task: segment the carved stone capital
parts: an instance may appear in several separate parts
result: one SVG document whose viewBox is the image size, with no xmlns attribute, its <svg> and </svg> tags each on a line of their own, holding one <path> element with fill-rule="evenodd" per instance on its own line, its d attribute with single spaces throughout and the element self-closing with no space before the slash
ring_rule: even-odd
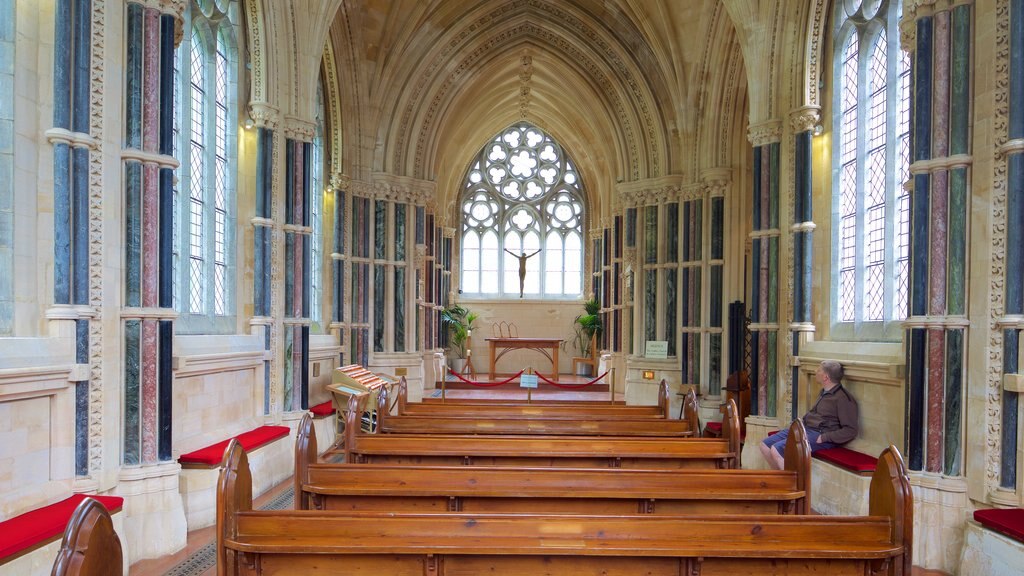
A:
<svg viewBox="0 0 1024 576">
<path fill-rule="evenodd" d="M 701 174 L 701 179 L 704 190 L 712 197 L 725 196 L 731 184 L 732 178 L 732 170 L 727 167 L 720 167 L 703 170 Z"/>
<path fill-rule="evenodd" d="M 454 238 L 456 233 L 456 229 L 452 227 L 442 227 L 442 236 L 445 238 Z"/>
<path fill-rule="evenodd" d="M 818 106 L 803 106 L 790 112 L 790 124 L 794 133 L 800 133 L 814 130 L 815 126 L 819 124 L 821 116 L 821 108 Z"/>
<path fill-rule="evenodd" d="M 773 119 L 757 124 L 748 127 L 748 139 L 754 147 L 760 147 L 771 143 L 780 142 L 782 133 L 782 121 L 778 119 Z"/>
<path fill-rule="evenodd" d="M 350 188 L 351 183 L 351 179 L 348 175 L 341 173 L 334 173 L 330 179 L 330 185 L 335 189 L 346 191 Z"/>
<path fill-rule="evenodd" d="M 286 139 L 287 138 L 304 142 L 312 142 L 315 136 L 316 123 L 294 116 L 286 115 L 283 128 Z"/>
<path fill-rule="evenodd" d="M 249 107 L 249 113 L 254 122 L 257 127 L 270 129 L 273 130 L 277 129 L 280 119 L 280 112 L 278 108 L 265 102 L 250 102 Z"/>
</svg>

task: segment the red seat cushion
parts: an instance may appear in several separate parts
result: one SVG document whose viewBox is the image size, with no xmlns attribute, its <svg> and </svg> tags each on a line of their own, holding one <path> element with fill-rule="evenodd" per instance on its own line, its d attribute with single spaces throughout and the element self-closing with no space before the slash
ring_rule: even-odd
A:
<svg viewBox="0 0 1024 576">
<path fill-rule="evenodd" d="M 316 417 L 326 417 L 331 415 L 336 412 L 331 401 L 328 401 L 312 407 L 308 410 Z"/>
<path fill-rule="evenodd" d="M 262 426 L 253 430 L 246 432 L 235 437 L 244 449 L 248 452 L 282 437 L 288 436 L 290 429 L 286 426 Z M 221 463 L 230 439 L 229 439 L 195 451 L 181 455 L 178 460 L 181 463 L 191 463 L 215 466 Z"/>
<path fill-rule="evenodd" d="M 859 473 L 874 472 L 877 464 L 877 459 L 863 453 L 841 447 L 820 450 L 813 453 L 813 457 L 826 461 L 846 469 Z"/>
<path fill-rule="evenodd" d="M 722 422 L 706 422 L 705 428 L 710 431 L 718 433 L 721 433 L 722 429 Z"/>
<path fill-rule="evenodd" d="M 118 511 L 122 506 L 124 498 L 113 496 L 96 496 L 75 494 L 65 500 L 22 514 L 0 523 L 0 560 L 30 550 L 38 545 L 49 543 L 64 532 L 72 514 L 77 507 L 87 496 L 96 499 L 111 513 Z"/>
<path fill-rule="evenodd" d="M 1019 541 L 1024 542 L 1024 509 L 1016 508 L 1018 509 L 992 509 L 978 510 L 974 512 L 974 519 L 982 525 Z"/>
</svg>

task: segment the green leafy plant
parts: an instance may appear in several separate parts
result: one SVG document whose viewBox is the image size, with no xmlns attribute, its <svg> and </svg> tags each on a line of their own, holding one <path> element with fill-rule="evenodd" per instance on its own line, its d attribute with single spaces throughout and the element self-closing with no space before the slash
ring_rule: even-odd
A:
<svg viewBox="0 0 1024 576">
<path fill-rule="evenodd" d="M 448 336 L 448 352 L 457 358 L 466 358 L 466 345 L 475 321 L 479 315 L 459 305 L 453 305 L 443 309 L 440 315 L 442 324 L 446 329 Z"/>
<path fill-rule="evenodd" d="M 595 337 L 599 338 L 604 330 L 599 313 L 600 307 L 600 303 L 596 298 L 592 298 L 584 302 L 584 312 L 576 317 L 574 321 L 574 335 L 572 341 L 574 347 L 580 356 L 589 356 L 591 339 Z"/>
</svg>

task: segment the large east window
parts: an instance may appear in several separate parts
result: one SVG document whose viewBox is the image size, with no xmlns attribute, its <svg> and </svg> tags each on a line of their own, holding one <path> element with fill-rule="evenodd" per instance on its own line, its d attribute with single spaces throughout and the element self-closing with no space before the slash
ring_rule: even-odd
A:
<svg viewBox="0 0 1024 576">
<path fill-rule="evenodd" d="M 538 298 L 579 297 L 582 292 L 582 278 L 584 214 L 584 196 L 578 173 L 563 148 L 542 130 L 526 122 L 511 126 L 486 145 L 473 161 L 466 177 L 460 201 L 462 226 L 461 247 L 461 291 L 463 295 L 493 297 L 518 297 L 520 293 L 520 260 L 525 257 L 524 296 Z"/>
<path fill-rule="evenodd" d="M 234 73 L 236 48 L 233 19 L 239 10 L 234 2 L 226 0 L 193 1 L 185 12 L 186 35 L 175 54 L 175 155 L 180 161 L 174 192 L 175 233 L 173 254 L 175 307 L 180 313 L 178 327 L 181 332 L 231 332 L 235 330 L 233 297 L 235 177 L 232 168 L 236 163 L 237 122 Z"/>
<path fill-rule="evenodd" d="M 900 48 L 898 30 L 900 3 L 895 0 L 843 0 L 836 2 L 833 66 L 833 256 L 833 335 L 840 338 L 867 339 L 898 339 L 898 321 L 906 319 L 908 302 L 909 196 L 903 186 L 909 175 L 909 57 Z"/>
</svg>

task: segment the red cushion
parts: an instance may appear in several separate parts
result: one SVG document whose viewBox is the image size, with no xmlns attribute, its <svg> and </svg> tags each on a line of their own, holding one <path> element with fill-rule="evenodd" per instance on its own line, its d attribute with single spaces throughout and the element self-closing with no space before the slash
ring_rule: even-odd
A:
<svg viewBox="0 0 1024 576">
<path fill-rule="evenodd" d="M 767 432 L 766 437 L 769 437 L 778 433 L 781 430 L 772 430 Z"/>
<path fill-rule="evenodd" d="M 722 429 L 722 422 L 717 422 L 711 421 L 713 422 L 707 422 L 705 426 L 706 429 L 713 432 L 721 433 Z"/>
<path fill-rule="evenodd" d="M 22 514 L 0 523 L 0 560 L 27 550 L 29 550 L 38 545 L 47 543 L 64 532 L 72 514 L 77 507 L 87 496 L 97 500 L 112 513 L 120 509 L 123 503 L 123 498 L 114 496 L 98 496 L 75 494 L 65 500 Z"/>
<path fill-rule="evenodd" d="M 877 459 L 866 454 L 858 452 L 842 447 L 825 449 L 814 452 L 813 457 L 829 462 L 855 472 L 874 472 L 877 464 Z"/>
<path fill-rule="evenodd" d="M 985 527 L 989 528 L 1015 539 L 1024 542 L 1024 509 L 1018 508 L 1014 509 L 992 509 L 978 510 L 974 512 L 974 519 Z"/>
<path fill-rule="evenodd" d="M 331 401 L 328 401 L 312 407 L 308 410 L 316 417 L 324 417 L 332 415 L 336 412 Z"/>
<path fill-rule="evenodd" d="M 289 435 L 290 429 L 286 426 L 262 426 L 253 430 L 246 432 L 235 437 L 244 449 L 248 452 L 275 440 Z M 230 440 L 229 439 L 195 451 L 181 455 L 178 460 L 181 463 L 194 463 L 215 466 L 222 462 L 224 453 Z"/>
</svg>

